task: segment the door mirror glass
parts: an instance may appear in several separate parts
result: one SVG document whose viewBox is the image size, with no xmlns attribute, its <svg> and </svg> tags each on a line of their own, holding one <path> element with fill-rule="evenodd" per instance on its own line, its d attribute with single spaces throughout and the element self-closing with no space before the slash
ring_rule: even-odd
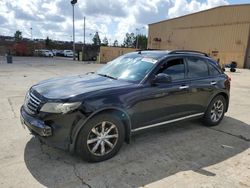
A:
<svg viewBox="0 0 250 188">
<path fill-rule="evenodd" d="M 172 81 L 171 76 L 170 76 L 167 74 L 164 73 L 160 73 L 156 75 L 153 81 L 153 83 L 170 83 Z"/>
</svg>

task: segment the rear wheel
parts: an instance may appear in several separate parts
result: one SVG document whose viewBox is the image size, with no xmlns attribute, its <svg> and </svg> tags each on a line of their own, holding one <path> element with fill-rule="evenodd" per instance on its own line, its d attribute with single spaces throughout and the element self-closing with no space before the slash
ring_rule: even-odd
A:
<svg viewBox="0 0 250 188">
<path fill-rule="evenodd" d="M 118 152 L 122 145 L 124 141 L 124 135 L 125 133 L 123 124 L 119 118 L 115 116 L 107 114 L 101 114 L 94 117 L 88 121 L 86 125 L 85 124 L 78 136 L 76 148 L 77 152 L 84 160 L 92 162 L 97 162 L 106 160 L 114 156 Z"/>
<path fill-rule="evenodd" d="M 223 119 L 226 107 L 226 101 L 224 97 L 220 95 L 214 98 L 209 105 L 207 110 L 203 118 L 203 121 L 206 126 L 214 126 L 218 125 L 221 121 Z"/>
</svg>

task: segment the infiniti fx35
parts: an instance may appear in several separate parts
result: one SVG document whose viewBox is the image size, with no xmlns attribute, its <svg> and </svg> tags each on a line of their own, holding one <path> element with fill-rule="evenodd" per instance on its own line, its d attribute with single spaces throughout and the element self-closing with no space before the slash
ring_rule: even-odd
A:
<svg viewBox="0 0 250 188">
<path fill-rule="evenodd" d="M 143 130 L 166 125 L 170 123 L 193 118 L 200 118 L 205 125 L 210 126 L 214 126 L 219 124 L 223 118 L 224 114 L 228 109 L 230 85 L 230 79 L 220 68 L 217 62 L 201 52 L 180 51 L 141 51 L 129 53 L 117 58 L 93 73 L 55 78 L 43 81 L 31 87 L 26 95 L 24 104 L 21 108 L 21 121 L 23 126 L 28 128 L 30 132 L 39 138 L 43 143 L 79 154 L 85 160 L 94 162 L 106 160 L 114 156 L 120 149 L 124 141 L 129 142 L 133 133 Z"/>
</svg>

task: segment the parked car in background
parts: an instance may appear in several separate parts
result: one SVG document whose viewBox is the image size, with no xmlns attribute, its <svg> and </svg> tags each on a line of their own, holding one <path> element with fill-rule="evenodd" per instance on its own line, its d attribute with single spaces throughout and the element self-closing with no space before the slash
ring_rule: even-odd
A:
<svg viewBox="0 0 250 188">
<path fill-rule="evenodd" d="M 64 50 L 63 53 L 65 57 L 73 57 L 73 51 L 71 50 Z"/>
<path fill-rule="evenodd" d="M 35 56 L 51 57 L 55 56 L 54 55 L 52 52 L 52 51 L 45 49 L 36 49 L 34 52 Z"/>
<path fill-rule="evenodd" d="M 52 49 L 52 52 L 54 56 L 58 56 L 57 55 L 58 50 L 54 49 Z"/>
<path fill-rule="evenodd" d="M 40 49 L 35 49 L 34 51 L 34 55 L 37 56 L 42 56 L 42 53 Z"/>
<path fill-rule="evenodd" d="M 64 50 L 57 50 L 56 52 L 56 56 L 62 56 L 63 58 L 64 54 Z"/>
<path fill-rule="evenodd" d="M 52 52 L 53 51 L 47 50 L 42 50 L 42 56 L 47 57 L 53 57 L 54 56 Z"/>
<path fill-rule="evenodd" d="M 84 159 L 88 161 L 101 161 L 106 160 L 112 157 L 119 151 L 124 141 L 129 143 L 132 135 L 140 131 L 187 119 L 198 118 L 207 126 L 216 126 L 222 121 L 224 114 L 228 110 L 230 91 L 230 78 L 221 70 L 216 61 L 201 52 L 187 51 L 142 51 L 125 54 L 110 62 L 95 73 L 57 78 L 43 81 L 31 87 L 27 93 L 24 104 L 21 108 L 21 122 L 27 128 L 44 143 L 67 150 L 78 153 Z"/>
</svg>

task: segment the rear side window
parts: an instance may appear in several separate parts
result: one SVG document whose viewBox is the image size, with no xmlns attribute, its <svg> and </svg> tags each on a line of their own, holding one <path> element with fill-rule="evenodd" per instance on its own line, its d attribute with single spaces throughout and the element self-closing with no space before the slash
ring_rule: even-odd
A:
<svg viewBox="0 0 250 188">
<path fill-rule="evenodd" d="M 177 80 L 181 80 L 184 79 L 185 75 L 185 72 L 184 63 L 183 59 L 173 59 L 175 60 L 170 60 L 168 61 L 163 65 L 158 73 L 163 73 L 167 74 L 171 77 L 173 81 Z"/>
<path fill-rule="evenodd" d="M 208 63 L 209 71 L 210 76 L 216 76 L 220 75 L 220 71 L 216 68 L 210 63 Z"/>
<path fill-rule="evenodd" d="M 208 67 L 206 61 L 200 58 L 192 57 L 188 57 L 187 59 L 186 57 L 188 68 L 188 77 L 190 78 L 194 78 L 207 77 L 209 74 Z"/>
</svg>

